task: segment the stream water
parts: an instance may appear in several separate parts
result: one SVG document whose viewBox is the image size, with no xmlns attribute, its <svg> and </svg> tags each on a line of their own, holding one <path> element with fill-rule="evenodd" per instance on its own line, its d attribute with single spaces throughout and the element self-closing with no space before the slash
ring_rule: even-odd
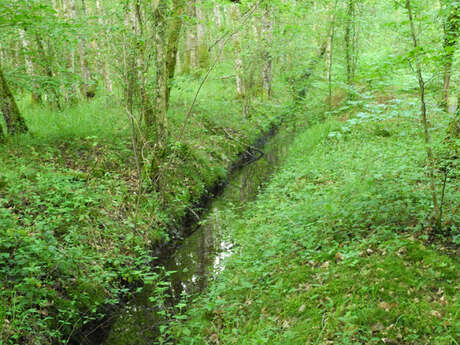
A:
<svg viewBox="0 0 460 345">
<path fill-rule="evenodd" d="M 191 296 L 197 295 L 207 287 L 208 281 L 214 277 L 224 268 L 225 258 L 231 255 L 233 244 L 226 230 L 229 219 L 241 213 L 247 203 L 256 197 L 260 189 L 279 165 L 287 150 L 292 134 L 281 131 L 267 141 L 262 149 L 265 153 L 261 158 L 234 171 L 222 193 L 211 202 L 190 236 L 186 238 L 170 257 L 164 261 L 165 271 L 173 272 L 169 277 L 170 286 L 167 291 L 173 304 L 184 294 Z M 110 327 L 104 331 L 104 340 L 86 342 L 93 345 L 152 345 L 158 336 L 158 326 L 165 320 L 159 320 L 157 304 L 150 301 L 150 297 L 154 295 L 153 286 L 145 286 L 139 293 L 116 313 L 110 323 Z"/>
</svg>

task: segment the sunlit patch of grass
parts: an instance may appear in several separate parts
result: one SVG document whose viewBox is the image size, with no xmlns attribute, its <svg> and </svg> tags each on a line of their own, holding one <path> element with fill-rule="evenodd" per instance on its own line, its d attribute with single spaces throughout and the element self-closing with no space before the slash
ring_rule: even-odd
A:
<svg viewBox="0 0 460 345">
<path fill-rule="evenodd" d="M 127 118 L 119 101 L 109 96 L 101 96 L 94 99 L 86 101 L 81 101 L 74 105 L 68 106 L 61 110 L 51 109 L 47 106 L 35 105 L 26 105 L 22 106 L 22 112 L 31 133 L 42 140 L 52 140 L 66 138 L 83 138 L 89 136 L 107 137 L 116 135 L 122 131 L 126 131 L 128 123 Z"/>
</svg>

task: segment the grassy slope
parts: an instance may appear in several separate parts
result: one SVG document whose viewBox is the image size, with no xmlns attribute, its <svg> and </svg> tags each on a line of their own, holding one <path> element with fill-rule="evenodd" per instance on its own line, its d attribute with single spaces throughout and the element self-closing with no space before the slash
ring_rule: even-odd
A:
<svg viewBox="0 0 460 345">
<path fill-rule="evenodd" d="M 242 219 L 233 219 L 234 225 L 229 227 L 239 249 L 228 261 L 227 266 L 211 287 L 207 295 L 200 298 L 189 311 L 187 321 L 176 325 L 173 332 L 181 344 L 426 344 L 448 345 L 460 343 L 460 264 L 458 257 L 445 255 L 425 244 L 419 224 L 426 217 L 430 207 L 428 183 L 424 170 L 425 153 L 412 104 L 397 100 L 386 105 L 370 104 L 360 116 L 345 123 L 330 122 L 312 127 L 298 137 L 288 155 L 283 169 L 275 176 L 259 199 L 251 205 Z M 454 213 L 460 198 L 458 184 L 454 178 L 450 183 L 446 197 L 445 223 L 450 225 L 457 237 L 460 215 Z M 446 124 L 437 119 L 440 129 Z"/>
<path fill-rule="evenodd" d="M 89 103 L 82 103 L 61 112 L 54 112 L 38 107 L 24 107 L 24 114 L 32 134 L 16 138 L 5 145 L 0 152 L 0 325 L 0 343 L 45 343 L 66 337 L 82 323 L 94 318 L 101 305 L 115 301 L 120 294 L 127 291 L 126 285 L 136 280 L 157 279 L 149 271 L 150 251 L 156 242 L 168 238 L 168 229 L 179 226 L 178 221 L 206 190 L 224 176 L 229 165 L 245 147 L 242 143 L 253 141 L 279 113 L 266 103 L 248 120 L 242 118 L 239 104 L 227 92 L 234 88 L 231 81 L 210 81 L 204 88 L 200 97 L 206 105 L 198 102 L 183 136 L 181 155 L 166 173 L 164 196 L 167 202 L 166 207 L 161 207 L 157 193 L 147 193 L 141 200 L 137 226 L 134 225 L 137 185 L 137 175 L 131 151 L 129 126 L 122 108 L 114 97 L 100 97 Z M 170 116 L 171 136 L 176 137 L 183 123 L 187 107 L 194 95 L 198 81 L 184 78 L 176 89 Z M 239 141 L 230 140 L 223 128 Z"/>
</svg>

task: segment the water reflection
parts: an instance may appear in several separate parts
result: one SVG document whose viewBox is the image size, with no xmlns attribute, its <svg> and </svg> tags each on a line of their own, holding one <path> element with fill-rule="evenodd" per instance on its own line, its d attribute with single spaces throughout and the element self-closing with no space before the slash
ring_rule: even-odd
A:
<svg viewBox="0 0 460 345">
<path fill-rule="evenodd" d="M 285 156 L 290 136 L 287 133 L 283 135 L 279 133 L 266 144 L 264 148 L 265 154 L 261 159 L 240 169 L 234 173 L 223 193 L 213 201 L 209 210 L 202 218 L 200 225 L 192 235 L 188 237 L 165 264 L 165 270 L 174 271 L 169 278 L 171 286 L 169 293 L 171 297 L 171 303 L 177 302 L 183 294 L 192 295 L 199 293 L 207 287 L 209 279 L 216 275 L 224 269 L 225 259 L 232 254 L 233 243 L 225 231 L 228 223 L 244 209 L 246 203 L 255 198 L 260 188 L 277 167 L 281 159 Z M 158 326 L 165 321 L 158 316 L 158 306 L 149 299 L 153 294 L 152 287 L 146 286 L 141 293 L 137 294 L 117 316 L 104 345 L 149 345 L 153 343 L 158 335 Z"/>
</svg>

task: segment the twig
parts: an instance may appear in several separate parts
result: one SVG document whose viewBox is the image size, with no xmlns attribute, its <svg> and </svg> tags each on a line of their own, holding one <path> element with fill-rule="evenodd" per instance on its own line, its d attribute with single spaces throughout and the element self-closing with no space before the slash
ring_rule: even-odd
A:
<svg viewBox="0 0 460 345">
<path fill-rule="evenodd" d="M 441 196 L 440 204 L 439 208 L 440 213 L 438 222 L 438 226 L 441 227 L 442 220 L 443 214 L 443 207 L 445 196 L 445 191 L 447 182 L 448 172 L 447 167 L 444 176 L 442 191 Z"/>
<path fill-rule="evenodd" d="M 141 163 L 139 159 L 139 154 L 137 146 L 136 133 L 136 126 L 139 134 L 141 133 L 139 125 L 130 110 L 127 107 L 126 112 L 130 120 L 131 126 L 131 139 L 132 147 L 135 159 L 136 167 L 138 178 L 138 187 L 136 205 L 134 220 L 134 231 L 137 232 L 137 221 L 139 212 L 141 196 L 143 192 L 142 187 L 142 178 Z"/>
</svg>

